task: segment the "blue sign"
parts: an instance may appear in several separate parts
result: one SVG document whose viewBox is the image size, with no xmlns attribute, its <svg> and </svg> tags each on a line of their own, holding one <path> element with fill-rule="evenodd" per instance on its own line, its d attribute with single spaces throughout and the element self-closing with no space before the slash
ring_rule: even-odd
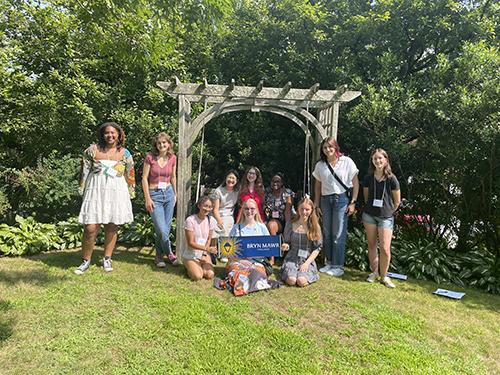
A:
<svg viewBox="0 0 500 375">
<path fill-rule="evenodd" d="M 240 258 L 252 258 L 263 257 L 282 256 L 280 236 L 256 236 L 234 237 L 220 237 L 218 240 L 218 250 L 220 256 L 229 258 L 233 257 Z"/>
</svg>

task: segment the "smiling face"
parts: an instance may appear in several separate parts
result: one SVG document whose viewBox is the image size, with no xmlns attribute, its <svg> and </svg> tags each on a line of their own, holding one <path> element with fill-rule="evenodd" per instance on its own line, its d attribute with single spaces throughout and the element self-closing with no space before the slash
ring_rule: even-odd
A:
<svg viewBox="0 0 500 375">
<path fill-rule="evenodd" d="M 163 137 L 159 139 L 158 139 L 156 143 L 156 147 L 159 153 L 163 155 L 169 151 L 171 147 L 171 144 L 167 138 Z"/>
<path fill-rule="evenodd" d="M 255 169 L 254 168 L 250 168 L 252 169 L 249 169 L 246 175 L 248 182 L 254 183 L 256 181 L 257 177 L 257 173 Z"/>
<path fill-rule="evenodd" d="M 271 188 L 276 191 L 281 189 L 283 185 L 282 179 L 280 176 L 276 175 L 272 177 L 271 182 Z"/>
<path fill-rule="evenodd" d="M 297 211 L 298 211 L 300 217 L 306 220 L 308 219 L 311 214 L 313 210 L 313 207 L 309 204 L 306 202 L 304 202 L 300 204 Z"/>
<path fill-rule="evenodd" d="M 213 208 L 213 205 L 210 199 L 205 199 L 207 200 L 204 200 L 198 205 L 200 216 L 205 217 L 208 215 L 209 215 Z"/>
<path fill-rule="evenodd" d="M 225 182 L 225 186 L 230 188 L 234 188 L 234 187 L 237 183 L 237 178 L 233 173 L 229 173 L 226 177 Z"/>
<path fill-rule="evenodd" d="M 245 219 L 246 220 L 254 220 L 257 213 L 257 206 L 256 202 L 252 199 L 245 201 L 242 208 Z"/>
<path fill-rule="evenodd" d="M 336 155 L 336 148 L 334 143 L 332 142 L 325 142 L 322 147 L 322 150 L 324 154 L 327 158 L 330 158 Z"/>
<path fill-rule="evenodd" d="M 387 158 L 380 152 L 375 152 L 372 156 L 372 163 L 376 170 L 381 171 L 382 171 L 387 164 L 388 162 Z"/>
<path fill-rule="evenodd" d="M 104 140 L 107 146 L 110 147 L 114 147 L 117 145 L 118 139 L 118 131 L 112 126 L 108 126 L 104 129 L 103 136 Z"/>
</svg>

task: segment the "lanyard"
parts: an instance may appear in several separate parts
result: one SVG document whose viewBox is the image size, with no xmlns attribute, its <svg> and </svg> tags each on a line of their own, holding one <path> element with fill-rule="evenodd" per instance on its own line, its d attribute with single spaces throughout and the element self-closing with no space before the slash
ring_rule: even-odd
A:
<svg viewBox="0 0 500 375">
<path fill-rule="evenodd" d="M 376 187 L 377 183 L 375 176 L 374 177 L 374 195 L 373 199 L 377 199 L 376 191 Z M 382 197 L 381 196 L 380 200 L 383 200 L 385 194 L 386 186 L 387 179 L 384 180 L 384 185 Z"/>
</svg>

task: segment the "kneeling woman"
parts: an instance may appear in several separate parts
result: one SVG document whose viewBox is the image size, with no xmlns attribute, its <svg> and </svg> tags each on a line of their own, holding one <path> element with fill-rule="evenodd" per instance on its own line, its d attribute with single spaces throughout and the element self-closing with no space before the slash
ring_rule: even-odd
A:
<svg viewBox="0 0 500 375">
<path fill-rule="evenodd" d="M 321 231 L 313 202 L 308 197 L 304 197 L 299 203 L 295 217 L 286 224 L 284 232 L 284 242 L 281 249 L 288 252 L 284 260 L 283 266 L 280 271 L 280 277 L 286 284 L 291 286 L 296 285 L 302 287 L 314 282 L 319 279 L 318 271 L 315 260 L 319 253 L 322 244 Z"/>
<path fill-rule="evenodd" d="M 215 252 L 217 248 L 210 246 L 213 232 L 216 225 L 215 219 L 211 219 L 209 215 L 213 208 L 212 202 L 208 196 L 203 196 L 197 204 L 198 213 L 188 217 L 185 222 L 185 235 L 188 248 L 182 253 L 183 263 L 185 265 L 189 278 L 194 281 L 198 281 L 203 278 L 210 279 L 214 277 L 214 272 L 209 252 Z"/>
<path fill-rule="evenodd" d="M 226 267 L 227 274 L 225 278 L 217 283 L 216 287 L 220 289 L 228 288 L 237 296 L 245 295 L 256 291 L 274 288 L 279 286 L 278 282 L 274 280 L 269 280 L 268 277 L 272 272 L 272 268 L 265 258 L 251 259 L 240 259 L 232 257 L 229 261 Z M 230 233 L 231 237 L 260 236 L 264 236 L 269 235 L 269 231 L 261 219 L 256 201 L 251 198 L 244 201 L 242 208 L 242 213 L 237 224 L 234 225 Z"/>
</svg>

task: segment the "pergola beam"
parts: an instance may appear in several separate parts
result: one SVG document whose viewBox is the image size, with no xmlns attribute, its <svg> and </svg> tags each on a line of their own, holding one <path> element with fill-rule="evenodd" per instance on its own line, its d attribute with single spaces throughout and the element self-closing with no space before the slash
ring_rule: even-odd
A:
<svg viewBox="0 0 500 375">
<path fill-rule="evenodd" d="M 341 102 L 348 102 L 362 94 L 358 91 L 346 91 L 340 95 L 337 90 L 319 90 L 319 82 L 308 89 L 300 89 L 292 88 L 287 84 L 284 88 L 263 87 L 262 81 L 262 88 L 258 91 L 259 85 L 257 87 L 241 86 L 236 86 L 233 78 L 230 85 L 211 85 L 188 83 L 181 83 L 176 80 L 170 82 L 164 81 L 158 81 L 157 85 L 173 97 L 178 97 L 178 95 L 183 95 L 191 102 L 203 102 L 206 96 L 209 103 L 215 103 L 224 101 L 230 98 L 236 99 L 240 98 L 271 99 L 285 101 L 304 102 L 304 106 L 307 101 L 312 103 L 316 101 L 316 106 L 323 105 L 336 101 Z"/>
</svg>

